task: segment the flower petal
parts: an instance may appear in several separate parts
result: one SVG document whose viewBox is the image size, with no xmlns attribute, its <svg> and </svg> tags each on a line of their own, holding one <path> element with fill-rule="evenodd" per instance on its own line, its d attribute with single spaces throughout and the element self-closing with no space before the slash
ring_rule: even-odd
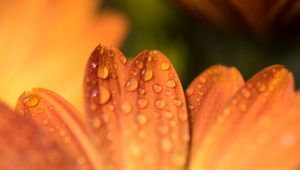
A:
<svg viewBox="0 0 300 170">
<path fill-rule="evenodd" d="M 90 140 L 90 135 L 88 130 L 82 119 L 79 115 L 78 111 L 73 108 L 69 103 L 56 94 L 47 90 L 38 88 L 40 89 L 34 89 L 30 92 L 26 92 L 21 95 L 19 99 L 16 108 L 16 112 L 23 113 L 25 117 L 31 119 L 42 129 L 50 136 L 66 149 L 69 153 L 73 155 L 82 166 L 91 169 L 97 169 L 99 165 L 98 166 L 95 150 Z"/>
<path fill-rule="evenodd" d="M 58 169 L 77 169 L 77 164 L 75 160 L 71 158 L 69 154 L 68 154 L 54 141 L 30 121 L 26 120 L 21 116 L 15 113 L 2 104 L 0 102 L 0 112 L 1 116 L 0 123 L 0 169 L 10 170 L 17 169 L 22 169 L 26 170 L 39 169 L 47 170 Z"/>
<path fill-rule="evenodd" d="M 111 48 L 100 45 L 95 49 L 90 58 L 87 65 L 85 80 L 85 98 L 91 126 L 96 134 L 95 138 L 98 148 L 103 155 L 104 169 L 129 169 L 133 170 L 138 169 L 183 169 L 187 156 L 187 148 L 189 139 L 187 113 L 183 90 L 180 82 L 175 70 L 169 60 L 161 53 L 157 51 L 144 51 L 137 55 L 132 61 L 128 62 L 121 52 L 115 48 Z"/>
<path fill-rule="evenodd" d="M 293 85 L 293 79 L 290 73 L 286 69 L 281 66 L 276 65 L 267 68 L 263 70 L 250 79 L 231 100 L 219 115 L 216 122 L 214 124 L 206 137 L 199 147 L 200 151 L 196 156 L 191 163 L 190 169 L 210 169 L 214 168 L 229 169 L 251 169 L 261 169 L 251 162 L 252 158 L 264 152 L 264 148 L 260 148 L 260 142 L 265 140 L 263 135 L 243 141 L 250 134 L 258 135 L 260 131 L 253 132 L 256 128 L 257 124 L 262 125 L 267 121 L 264 117 L 269 117 L 273 118 L 273 116 L 282 113 L 289 103 L 291 103 L 294 96 Z M 266 131 L 265 135 L 270 133 L 270 135 L 275 135 L 278 131 Z M 281 119 L 274 119 L 274 121 L 285 121 Z M 242 160 L 237 161 L 240 157 Z M 270 141 L 275 138 L 270 138 Z"/>
<path fill-rule="evenodd" d="M 224 66 L 216 65 L 206 70 L 197 77 L 190 85 L 186 91 L 186 95 L 189 112 L 191 119 L 191 129 L 192 133 L 191 144 L 191 153 L 190 160 L 193 161 L 195 155 L 196 155 L 200 152 L 199 147 L 199 143 L 201 144 L 202 141 L 207 132 L 215 122 L 220 112 L 237 91 L 241 88 L 244 83 L 244 81 L 240 73 L 234 68 L 228 68 Z"/>
</svg>

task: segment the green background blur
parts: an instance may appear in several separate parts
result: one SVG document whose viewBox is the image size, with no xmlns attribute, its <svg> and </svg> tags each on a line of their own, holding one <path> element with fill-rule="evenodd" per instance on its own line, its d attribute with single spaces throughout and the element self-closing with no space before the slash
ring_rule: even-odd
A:
<svg viewBox="0 0 300 170">
<path fill-rule="evenodd" d="M 121 49 L 127 57 L 133 57 L 141 51 L 145 49 L 156 49 L 161 51 L 168 56 L 175 66 L 185 88 L 201 71 L 210 66 L 216 64 L 222 64 L 237 67 L 246 79 L 266 66 L 274 64 L 283 64 L 294 73 L 298 88 L 300 85 L 300 42 L 294 39 L 281 37 L 279 40 L 275 35 L 268 40 L 262 41 L 250 34 L 233 33 L 226 33 L 202 21 L 189 13 L 184 9 L 167 0 L 106 0 L 101 7 L 117 9 L 129 18 L 130 22 L 130 27 L 129 34 Z"/>
</svg>

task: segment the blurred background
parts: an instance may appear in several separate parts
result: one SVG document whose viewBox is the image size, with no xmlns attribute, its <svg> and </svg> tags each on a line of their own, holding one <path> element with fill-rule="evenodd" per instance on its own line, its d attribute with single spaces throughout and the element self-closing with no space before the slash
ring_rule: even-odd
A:
<svg viewBox="0 0 300 170">
<path fill-rule="evenodd" d="M 173 2 L 165 0 L 142 0 L 144 1 L 128 0 L 123 1 L 117 0 L 102 1 L 102 8 L 110 8 L 117 9 L 129 18 L 130 22 L 129 33 L 121 49 L 127 57 L 133 57 L 141 51 L 145 49 L 156 49 L 161 51 L 168 56 L 175 66 L 185 87 L 202 71 L 208 67 L 215 64 L 222 64 L 237 67 L 246 79 L 268 65 L 277 64 L 283 64 L 294 73 L 298 88 L 300 85 L 300 43 L 295 37 L 291 38 L 273 35 L 267 39 L 261 39 L 251 33 L 245 33 L 233 31 L 229 32 L 225 32 L 194 15 Z"/>
</svg>

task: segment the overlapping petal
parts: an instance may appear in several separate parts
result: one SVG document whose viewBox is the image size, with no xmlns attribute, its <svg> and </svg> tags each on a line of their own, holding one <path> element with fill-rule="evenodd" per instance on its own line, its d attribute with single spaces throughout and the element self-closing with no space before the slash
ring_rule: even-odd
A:
<svg viewBox="0 0 300 170">
<path fill-rule="evenodd" d="M 87 65 L 85 80 L 85 102 L 91 127 L 94 131 L 94 136 L 97 145 L 97 149 L 102 153 L 103 159 L 104 169 L 128 169 L 132 170 L 139 169 L 171 169 L 176 170 L 183 169 L 186 162 L 189 139 L 187 111 L 182 86 L 175 70 L 169 60 L 160 51 L 144 51 L 139 54 L 131 61 L 127 61 L 123 54 L 118 49 L 99 45 L 92 54 Z"/>
<path fill-rule="evenodd" d="M 207 135 L 197 141 L 197 145 L 191 147 L 196 154 L 192 155 L 189 169 L 277 169 L 288 169 L 297 167 L 299 164 L 299 141 L 299 131 L 296 123 L 300 116 L 298 105 L 295 97 L 293 77 L 286 69 L 281 66 L 276 65 L 267 68 L 258 73 L 245 84 L 228 102 L 223 109 L 220 110 L 217 117 L 209 129 Z M 200 121 L 205 122 L 210 120 L 203 120 L 195 119 L 195 121 Z M 198 132 L 193 131 L 192 137 Z M 200 108 L 194 108 L 200 110 Z"/>
<path fill-rule="evenodd" d="M 1 116 L 0 123 L 0 148 L 1 156 L 0 163 L 0 169 L 6 170 L 13 169 L 35 170 L 42 169 L 46 170 L 59 169 L 63 170 L 67 169 L 70 170 L 74 169 L 78 169 L 78 163 L 67 154 L 66 154 L 65 150 L 48 135 L 44 131 L 40 130 L 38 126 L 34 125 L 31 120 L 26 120 L 21 116 L 17 114 L 10 110 L 6 105 L 0 104 L 0 112 Z"/>
</svg>

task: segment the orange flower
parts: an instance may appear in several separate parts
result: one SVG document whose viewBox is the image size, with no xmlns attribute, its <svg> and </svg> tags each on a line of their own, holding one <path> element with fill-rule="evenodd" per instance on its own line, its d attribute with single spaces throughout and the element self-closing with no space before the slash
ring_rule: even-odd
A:
<svg viewBox="0 0 300 170">
<path fill-rule="evenodd" d="M 225 1 L 203 0 L 176 0 L 198 15 L 203 16 L 210 21 L 219 27 L 228 29 L 244 27 L 248 27 L 258 35 L 263 37 L 267 36 L 272 33 L 277 33 L 283 31 L 290 33 L 290 31 L 297 31 L 299 27 L 298 23 L 300 8 L 300 2 L 296 0 L 275 0 L 271 1 L 265 0 L 233 0 Z"/>
<path fill-rule="evenodd" d="M 81 82 L 84 65 L 87 55 L 97 44 L 102 43 L 112 44 L 116 46 L 121 43 L 127 31 L 127 20 L 121 15 L 114 11 L 104 11 L 98 14 L 95 7 L 98 1 L 92 0 L 88 1 L 82 0 L 65 0 L 61 1 L 45 0 L 30 0 L 20 2 L 15 0 L 11 1 L 0 1 L 0 8 L 1 12 L 0 21 L 0 54 L 1 58 L 0 71 L 1 79 L 0 90 L 1 88 L 0 98 L 5 100 L 9 105 L 13 105 L 19 95 L 24 89 L 39 86 L 43 86 L 55 90 L 65 97 L 74 104 L 80 107 L 81 99 L 77 92 L 81 89 Z"/>
<path fill-rule="evenodd" d="M 0 149 L 5 157 L 0 159 L 0 169 L 14 169 L 20 167 L 30 169 L 132 169 L 166 169 L 175 170 L 220 169 L 224 170 L 231 169 L 286 170 L 299 168 L 300 162 L 300 126 L 299 93 L 295 94 L 293 84 L 293 77 L 284 67 L 276 65 L 266 68 L 245 83 L 239 72 L 234 68 L 228 68 L 224 66 L 214 66 L 205 71 L 196 78 L 187 89 L 185 97 L 180 81 L 173 66 L 165 56 L 158 51 L 144 51 L 139 54 L 131 61 L 127 61 L 123 54 L 117 49 L 100 45 L 94 51 L 88 61 L 84 81 L 84 88 L 85 104 L 87 113 L 84 117 L 70 104 L 60 96 L 48 90 L 39 88 L 23 93 L 17 102 L 16 111 L 20 114 L 14 114 L 4 106 L 0 106 L 2 117 L 0 121 Z"/>
</svg>

